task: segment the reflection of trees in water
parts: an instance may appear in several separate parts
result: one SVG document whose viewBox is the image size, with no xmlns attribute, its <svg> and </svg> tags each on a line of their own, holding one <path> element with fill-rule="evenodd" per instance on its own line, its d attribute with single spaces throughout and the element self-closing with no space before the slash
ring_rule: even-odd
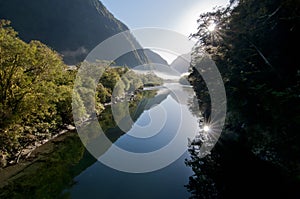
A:
<svg viewBox="0 0 300 199">
<path fill-rule="evenodd" d="M 203 131 L 203 126 L 208 119 L 205 114 L 202 114 L 197 111 L 197 99 L 191 99 L 189 102 L 189 108 L 192 114 L 200 118 L 199 123 L 201 130 L 195 138 L 195 139 L 189 142 L 189 148 L 190 158 L 186 160 L 186 165 L 192 168 L 194 175 L 189 177 L 189 182 L 186 186 L 187 190 L 192 194 L 191 198 L 202 198 L 206 199 L 225 198 L 244 198 L 245 196 L 255 198 L 295 198 L 294 195 L 300 196 L 298 189 L 300 183 L 295 180 L 293 176 L 289 176 L 286 172 L 269 162 L 260 159 L 252 153 L 247 144 L 247 139 L 245 131 L 242 127 L 238 128 L 233 128 L 227 126 L 220 139 L 214 147 L 211 152 L 205 150 L 204 144 L 212 143 L 210 132 Z M 200 105 L 202 111 L 206 108 Z M 207 156 L 203 157 L 206 152 Z"/>
<path fill-rule="evenodd" d="M 266 161 L 263 161 L 258 158 L 244 145 L 238 141 L 235 141 L 228 131 L 219 141 L 210 154 L 203 158 L 200 159 L 196 149 L 192 147 L 189 148 L 190 159 L 186 160 L 186 165 L 192 168 L 194 175 L 189 178 L 189 183 L 185 186 L 192 195 L 191 198 L 245 198 L 245 196 L 252 198 L 299 198 L 299 183 L 294 180 L 279 168 Z"/>
<path fill-rule="evenodd" d="M 203 143 L 206 142 L 208 137 L 206 135 L 202 130 L 196 135 L 195 139 L 189 142 L 189 147 L 190 159 L 186 160 L 186 165 L 192 168 L 194 175 L 189 177 L 189 183 L 186 187 L 188 191 L 192 194 L 191 198 L 218 198 L 218 192 L 213 177 L 214 172 L 215 173 L 214 169 L 216 168 L 216 163 L 212 154 L 202 159 L 200 157 L 200 149 Z M 199 126 L 203 128 L 204 123 L 207 118 L 205 117 L 207 112 L 207 103 L 210 100 L 205 100 L 205 97 L 203 101 L 199 101 L 197 97 L 195 96 L 188 99 L 188 104 L 189 110 L 193 116 L 199 118 Z"/>
<path fill-rule="evenodd" d="M 76 133 L 70 133 L 62 141 L 50 142 L 48 144 L 48 148 L 45 146 L 46 151 L 41 151 L 37 158 L 23 170 L 12 178 L 10 180 L 8 185 L 0 189 L 0 198 L 58 198 L 59 195 L 63 198 L 69 198 L 69 193 L 64 193 L 62 197 L 62 191 L 74 184 L 73 178 L 82 172 L 86 168 L 97 160 L 92 159 L 84 165 L 80 163 L 84 153 L 85 149 Z"/>
<path fill-rule="evenodd" d="M 196 96 L 193 97 L 188 99 L 188 106 L 189 110 L 193 116 L 198 117 L 202 116 L 202 115 L 199 110 L 199 105 L 198 100 Z"/>
<path fill-rule="evenodd" d="M 107 106 L 107 108 L 101 112 L 101 113 L 98 117 L 88 121 L 80 127 L 80 137 L 82 141 L 86 145 L 91 146 L 95 145 L 96 146 L 101 145 L 100 149 L 97 152 L 97 157 L 101 156 L 103 153 L 111 147 L 111 143 L 113 143 L 119 139 L 123 135 L 131 129 L 134 123 L 140 116 L 144 111 L 150 109 L 155 101 L 150 99 L 156 95 L 156 91 L 144 91 L 142 92 L 138 92 L 135 97 L 135 100 L 131 101 L 125 101 L 117 103 L 112 105 L 115 111 L 112 111 L 112 106 Z M 125 128 L 119 128 L 120 123 L 126 124 Z"/>
<path fill-rule="evenodd" d="M 192 168 L 194 175 L 190 176 L 189 182 L 186 186 L 187 190 L 191 193 L 191 198 L 202 198 L 206 199 L 227 198 L 244 198 L 245 196 L 255 198 L 292 198 L 293 194 L 299 196 L 299 190 L 298 192 L 299 182 L 295 181 L 293 176 L 288 176 L 286 172 L 270 163 L 260 159 L 252 153 L 247 144 L 247 138 L 244 130 L 241 124 L 239 128 L 227 126 L 218 142 L 214 147 L 211 152 L 205 150 L 204 145 L 212 142 L 208 139 L 214 138 L 209 134 L 212 133 L 203 131 L 203 126 L 208 119 L 202 112 L 206 108 L 195 98 L 189 100 L 189 109 L 193 115 L 198 117 L 201 130 L 195 138 L 189 142 L 189 148 L 190 158 L 186 160 L 186 165 Z M 200 105 L 200 112 L 196 111 L 199 107 L 198 102 Z M 203 158 L 203 153 L 209 154 Z"/>
<path fill-rule="evenodd" d="M 45 152 L 31 165 L 30 165 L 23 171 L 15 176 L 13 180 L 6 186 L 0 189 L 0 198 L 70 198 L 70 192 L 67 190 L 75 184 L 74 177 L 77 176 L 97 161 L 84 147 L 82 143 L 84 141 L 85 135 L 87 140 L 91 140 L 95 139 L 97 144 L 98 139 L 101 135 L 100 133 L 95 131 L 97 122 L 99 122 L 106 136 L 114 143 L 124 132 L 117 128 L 110 108 L 108 107 L 100 114 L 99 118 L 90 121 L 83 127 L 85 131 L 81 135 L 81 141 L 77 134 L 72 133 L 63 140 L 53 143 L 53 151 Z M 141 92 L 137 97 L 137 101 L 130 102 L 129 109 L 133 112 L 136 110 L 139 103 L 143 98 L 152 98 L 156 93 L 156 91 Z"/>
<path fill-rule="evenodd" d="M 191 198 L 218 198 L 219 193 L 218 193 L 215 182 L 212 176 L 215 172 L 214 170 L 216 167 L 216 162 L 215 162 L 213 157 L 211 156 L 206 156 L 205 160 L 199 158 L 198 153 L 194 148 L 190 148 L 189 151 L 190 155 L 190 159 L 186 161 L 186 165 L 192 168 L 194 175 L 189 177 L 189 183 L 186 187 L 188 191 L 192 194 Z"/>
<path fill-rule="evenodd" d="M 204 145 L 209 144 L 212 137 L 210 132 L 203 131 L 203 125 L 209 122 L 210 110 L 210 104 L 209 95 L 204 86 L 200 84 L 196 84 L 197 97 L 203 101 L 198 101 L 196 97 L 189 99 L 188 103 L 190 112 L 195 116 L 199 117 L 199 123 L 201 131 L 198 134 L 195 139 L 189 142 L 189 148 L 190 158 L 186 160 L 186 165 L 192 168 L 194 175 L 189 177 L 189 182 L 186 186 L 187 190 L 192 194 L 191 198 L 213 198 L 245 198 L 245 196 L 253 198 L 296 198 L 292 196 L 296 194 L 299 199 L 299 191 L 297 190 L 299 186 L 299 182 L 295 181 L 293 176 L 289 176 L 286 171 L 276 167 L 271 163 L 260 159 L 252 153 L 247 143 L 248 139 L 242 124 L 235 126 L 231 126 L 227 125 L 220 139 L 211 152 L 206 151 Z M 201 159 L 206 152 L 208 155 Z"/>
</svg>

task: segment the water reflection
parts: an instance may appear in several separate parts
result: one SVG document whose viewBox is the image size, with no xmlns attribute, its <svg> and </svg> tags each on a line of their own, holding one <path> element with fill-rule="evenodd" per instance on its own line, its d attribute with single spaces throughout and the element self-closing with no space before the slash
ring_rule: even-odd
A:
<svg viewBox="0 0 300 199">
<path fill-rule="evenodd" d="M 154 172 L 141 174 L 134 174 L 121 172 L 110 168 L 97 161 L 89 152 L 85 151 L 83 146 L 77 135 L 73 134 L 71 137 L 53 145 L 56 148 L 54 153 L 44 155 L 24 172 L 19 175 L 23 176 L 2 189 L 0 191 L 0 198 L 111 198 L 158 198 L 187 198 L 191 195 L 184 186 L 189 183 L 189 176 L 193 175 L 193 169 L 185 166 L 185 159 L 189 158 L 190 154 L 186 151 L 174 162 L 168 166 L 160 170 Z M 193 92 L 192 88 L 175 84 L 169 84 L 168 89 L 165 87 L 157 88 L 143 93 L 139 98 L 139 103 L 131 103 L 129 112 L 135 122 L 126 133 L 116 126 L 113 117 L 111 109 L 107 108 L 100 116 L 97 120 L 89 122 L 87 127 L 92 129 L 94 124 L 99 121 L 105 133 L 100 135 L 92 131 L 88 134 L 89 138 L 95 138 L 95 143 L 89 144 L 101 144 L 101 140 L 102 136 L 106 136 L 109 140 L 118 146 L 132 152 L 146 152 L 158 150 L 170 142 L 175 135 L 181 119 L 180 114 L 185 120 L 185 127 L 183 130 L 187 135 L 192 132 L 199 132 L 199 113 L 192 111 L 191 106 L 195 106 L 193 96 Z M 165 113 L 165 121 L 158 119 Z M 188 142 L 184 139 L 186 150 L 188 149 Z M 174 91 L 181 95 L 175 95 L 169 91 Z M 111 146 L 107 144 L 105 153 Z M 138 134 L 141 138 L 135 138 Z M 156 124 L 162 128 L 157 128 Z M 138 130 L 143 127 L 143 131 Z M 144 141 L 143 137 L 148 137 Z"/>
<path fill-rule="evenodd" d="M 88 168 L 73 180 L 77 182 L 69 191 L 72 198 L 93 198 L 97 196 L 99 198 L 187 198 L 191 195 L 184 186 L 188 183 L 188 177 L 193 174 L 192 168 L 185 166 L 185 159 L 189 158 L 187 137 L 190 137 L 199 131 L 199 113 L 191 112 L 190 104 L 196 102 L 193 98 L 194 92 L 191 87 L 174 84 L 168 84 L 167 86 L 154 89 L 157 91 L 155 97 L 140 100 L 140 102 L 136 107 L 135 111 L 131 111 L 131 116 L 135 119 L 135 123 L 129 126 L 126 134 L 119 128 L 107 128 L 105 134 L 108 136 L 112 134 L 121 136 L 115 140 L 115 145 L 125 150 L 137 153 L 145 153 L 159 150 L 172 141 L 179 128 L 186 135 L 191 135 L 185 137 L 185 152 L 174 162 L 168 166 L 160 170 L 154 172 L 139 174 L 124 173 L 110 168 L 99 162 L 97 162 Z M 180 128 L 180 121 L 184 118 L 184 128 Z M 104 154 L 108 153 L 110 146 L 107 146 L 107 150 Z"/>
<path fill-rule="evenodd" d="M 203 158 L 199 153 L 201 153 L 200 149 L 203 144 L 209 137 L 208 135 L 210 131 L 207 132 L 202 128 L 197 137 L 191 143 L 189 149 L 189 156 L 186 160 L 186 165 L 192 168 L 193 172 L 186 187 L 191 194 L 190 198 L 220 199 L 243 198 L 299 198 L 299 182 L 296 182 L 293 177 L 275 165 L 270 162 L 264 161 L 257 157 L 252 152 L 241 138 L 237 138 L 233 132 L 231 132 L 227 129 L 222 135 L 218 142 L 213 149 L 210 154 Z M 203 119 L 200 125 L 206 123 Z M 234 131 L 238 131 L 242 129 L 234 129 Z"/>
<path fill-rule="evenodd" d="M 71 195 L 67 193 L 61 194 L 66 187 L 72 186 L 74 176 L 79 175 L 88 166 L 95 162 L 95 160 L 86 158 L 84 164 L 79 163 L 82 158 L 84 153 L 84 147 L 79 138 L 75 132 L 69 132 L 62 140 L 50 141 L 39 149 L 39 153 L 35 154 L 36 158 L 34 161 L 27 165 L 25 169 L 18 173 L 10 179 L 8 184 L 4 187 L 0 188 L 0 198 L 46 198 L 55 198 L 62 197 L 67 198 Z"/>
</svg>

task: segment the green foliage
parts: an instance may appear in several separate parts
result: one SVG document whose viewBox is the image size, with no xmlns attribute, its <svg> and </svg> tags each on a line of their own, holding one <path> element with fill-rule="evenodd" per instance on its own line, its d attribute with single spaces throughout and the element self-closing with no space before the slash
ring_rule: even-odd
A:
<svg viewBox="0 0 300 199">
<path fill-rule="evenodd" d="M 103 83 L 98 83 L 96 90 L 97 96 L 96 95 L 97 99 L 98 100 L 102 103 L 106 103 L 109 102 L 111 97 L 111 93 L 101 84 Z"/>
<path fill-rule="evenodd" d="M 203 110 L 210 109 L 209 95 L 204 82 L 196 68 L 203 63 L 203 53 L 208 54 L 216 63 L 222 75 L 226 88 L 228 104 L 228 115 L 223 137 L 226 137 L 227 133 L 234 134 L 240 143 L 259 158 L 267 160 L 285 170 L 289 176 L 299 175 L 300 171 L 299 165 L 300 143 L 299 129 L 299 91 L 300 85 L 299 62 L 297 49 L 299 41 L 300 23 L 299 19 L 300 13 L 296 0 L 268 0 L 263 1 L 245 0 L 241 1 L 231 1 L 233 4 L 225 8 L 220 8 L 212 12 L 200 15 L 198 32 L 192 35 L 199 40 L 195 50 L 193 64 L 194 69 L 190 79 L 200 99 Z M 216 24 L 216 29 L 210 32 L 207 28 L 212 21 Z"/>
<path fill-rule="evenodd" d="M 84 62 L 80 65 L 80 69 L 78 72 L 75 90 L 76 95 L 80 98 L 76 103 L 73 103 L 73 108 L 79 115 L 76 114 L 77 118 L 74 120 L 79 122 L 78 124 L 82 123 L 90 117 L 93 117 L 93 113 L 96 113 L 98 115 L 102 112 L 104 108 L 103 104 L 108 103 L 111 101 L 115 102 L 127 100 L 131 100 L 129 96 L 131 97 L 137 89 L 143 88 L 145 84 L 160 85 L 163 80 L 152 73 L 144 74 L 140 74 L 133 71 L 125 67 L 109 67 L 110 63 L 105 61 L 101 61 L 98 63 L 92 63 Z M 99 75 L 100 73 L 100 77 L 99 82 L 95 82 Z"/>
<path fill-rule="evenodd" d="M 113 93 L 111 92 L 113 91 L 115 86 L 120 79 L 120 76 L 117 69 L 111 68 L 107 68 L 103 74 L 102 75 L 99 81 L 100 82 L 102 83 L 105 88 L 107 88 L 109 93 Z"/>
<path fill-rule="evenodd" d="M 83 122 L 92 116 L 93 113 L 100 114 L 104 109 L 103 104 L 109 102 L 114 91 L 116 96 L 123 97 L 131 89 L 133 91 L 143 86 L 143 82 L 150 81 L 158 81 L 159 78 L 148 75 L 138 75 L 124 67 L 116 67 L 112 68 L 108 67 L 110 62 L 102 61 L 91 66 L 90 63 L 84 62 L 80 65 L 81 70 L 69 70 L 64 64 L 61 57 L 50 48 L 38 41 L 33 41 L 26 43 L 17 37 L 17 33 L 10 26 L 10 22 L 3 20 L 0 23 L 0 155 L 7 154 L 6 158 L 10 160 L 16 160 L 15 156 L 20 150 L 36 141 L 50 137 L 57 132 L 57 130 L 66 124 L 70 124 L 74 121 Z M 99 82 L 95 82 L 95 78 L 99 73 L 103 73 Z M 77 85 L 73 88 L 74 81 L 77 71 L 79 74 L 77 77 Z M 128 73 L 127 80 L 124 76 L 124 83 L 121 77 Z M 73 113 L 77 118 L 73 119 Z"/>
<path fill-rule="evenodd" d="M 299 106 L 297 106 L 299 99 L 298 95 L 299 91 L 299 61 L 297 57 L 297 53 L 292 47 L 298 39 L 299 27 L 299 20 L 296 19 L 299 15 L 299 11 L 293 5 L 297 2 L 292 0 L 278 1 L 260 1 L 246 0 L 241 2 L 235 7 L 229 7 L 217 10 L 213 12 L 201 15 L 199 22 L 199 31 L 193 36 L 199 39 L 199 44 L 196 49 L 195 54 L 194 67 L 202 63 L 197 61 L 201 57 L 203 52 L 207 53 L 214 59 L 222 74 L 228 97 L 229 109 L 234 115 L 238 115 L 239 122 L 231 125 L 239 125 L 243 123 L 250 127 L 252 125 L 259 125 L 262 132 L 272 128 L 272 132 L 269 136 L 278 144 L 282 138 L 283 134 L 287 133 L 291 136 L 296 136 L 295 131 L 295 127 L 300 123 L 293 119 L 298 118 Z M 203 86 L 201 78 L 194 69 L 191 79 L 194 85 L 200 91 Z M 207 25 L 213 21 L 217 24 L 216 30 L 212 32 L 207 31 Z M 255 132 L 247 131 L 250 136 Z"/>
<path fill-rule="evenodd" d="M 149 72 L 145 74 L 129 70 L 121 77 L 122 83 L 125 84 L 120 86 L 124 87 L 125 91 L 132 92 L 140 88 L 142 88 L 148 86 L 154 86 L 161 85 L 163 82 L 163 80 L 151 72 Z"/>
<path fill-rule="evenodd" d="M 141 79 L 144 85 L 146 86 L 150 85 L 148 86 L 157 86 L 163 84 L 163 80 L 157 76 L 156 77 L 155 73 L 151 72 L 146 73 L 148 74 L 141 75 Z"/>
<path fill-rule="evenodd" d="M 68 77 L 68 71 L 65 70 L 65 66 L 62 61 L 60 56 L 43 44 L 37 41 L 33 41 L 26 43 L 19 39 L 16 32 L 9 26 L 10 22 L 2 20 L 0 24 L 0 111 L 0 135 L 1 139 L 0 150 L 10 154 L 14 152 L 19 148 L 24 146 L 39 134 L 48 133 L 53 131 L 65 122 L 70 122 L 71 83 L 64 80 L 64 76 Z"/>
</svg>

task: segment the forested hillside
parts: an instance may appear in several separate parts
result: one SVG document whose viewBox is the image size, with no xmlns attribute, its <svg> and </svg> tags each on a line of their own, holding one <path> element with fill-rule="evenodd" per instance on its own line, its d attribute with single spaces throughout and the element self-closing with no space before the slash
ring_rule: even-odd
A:
<svg viewBox="0 0 300 199">
<path fill-rule="evenodd" d="M 1 20 L 0 25 L 0 136 L 0 167 L 6 166 L 9 162 L 13 163 L 18 162 L 22 154 L 22 150 L 39 142 L 49 139 L 67 125 L 74 123 L 72 109 L 72 97 L 75 77 L 78 71 L 76 68 L 71 69 L 64 64 L 61 57 L 54 51 L 45 45 L 38 41 L 24 42 L 17 36 L 17 32 L 11 27 L 9 21 Z M 119 67 L 109 68 L 107 61 L 102 61 L 92 67 L 94 69 L 91 74 L 87 74 L 85 79 L 81 79 L 79 86 L 73 96 L 73 105 L 79 108 L 74 110 L 74 113 L 83 118 L 88 119 L 92 112 L 100 113 L 104 108 L 104 104 L 110 102 L 114 90 L 115 97 L 124 98 L 127 93 L 132 93 L 139 88 L 143 87 L 145 83 L 161 84 L 162 80 L 153 74 L 138 75 L 131 71 L 126 67 Z M 90 78 L 93 74 L 94 70 L 103 70 L 103 74 L 99 82 L 95 82 Z M 91 102 L 95 102 L 95 109 L 91 106 Z M 83 62 L 80 66 L 85 65 L 90 63 Z M 125 73 L 127 76 L 122 77 Z"/>
<path fill-rule="evenodd" d="M 63 55 L 63 59 L 66 64 L 74 65 L 84 60 L 89 52 L 101 42 L 110 37 L 121 32 L 128 30 L 127 26 L 114 17 L 99 0 L 32 0 L 28 1 L 18 0 L 0 0 L 0 19 L 10 20 L 13 26 L 19 34 L 20 38 L 27 42 L 34 40 L 39 40 Z M 121 58 L 116 61 L 117 65 L 125 65 L 133 67 L 137 65 L 151 62 L 158 63 L 164 62 L 162 58 L 154 59 L 148 59 L 143 50 L 137 52 L 128 54 L 127 56 Z M 127 39 L 129 43 L 137 48 L 141 48 L 139 44 L 133 36 L 129 35 Z M 150 51 L 151 54 L 157 55 Z"/>
<path fill-rule="evenodd" d="M 194 54 L 194 59 L 192 65 L 194 69 L 190 79 L 201 101 L 202 110 L 207 113 L 206 118 L 209 122 L 210 99 L 205 84 L 202 78 L 196 69 L 205 62 L 204 52 L 214 61 L 221 72 L 226 89 L 228 110 L 226 124 L 220 140 L 211 155 L 202 160 L 196 159 L 187 163 L 193 167 L 196 174 L 190 181 L 189 188 L 194 194 L 195 198 L 221 198 L 244 197 L 238 194 L 243 192 L 254 197 L 292 198 L 300 192 L 296 191 L 300 177 L 300 135 L 300 116 L 299 109 L 300 73 L 298 51 L 300 28 L 300 18 L 299 0 L 265 0 L 261 1 L 249 0 L 232 1 L 230 6 L 225 8 L 219 8 L 212 12 L 202 14 L 198 21 L 199 28 L 193 37 L 198 39 L 198 44 Z"/>
<path fill-rule="evenodd" d="M 9 22 L 2 20 L 0 24 L 0 55 L 1 59 L 0 64 L 0 100 L 0 127 L 0 147 L 1 155 L 9 159 L 14 152 L 16 152 L 29 143 L 34 141 L 38 137 L 43 137 L 56 129 L 60 126 L 71 121 L 71 104 L 72 98 L 71 96 L 73 76 L 72 72 L 67 71 L 60 56 L 45 45 L 37 41 L 33 41 L 26 43 L 18 38 L 16 32 L 9 26 Z"/>
</svg>

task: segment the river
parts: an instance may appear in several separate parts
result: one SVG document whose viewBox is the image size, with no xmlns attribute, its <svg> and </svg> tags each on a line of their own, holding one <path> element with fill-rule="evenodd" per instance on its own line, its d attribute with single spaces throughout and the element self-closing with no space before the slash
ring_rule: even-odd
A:
<svg viewBox="0 0 300 199">
<path fill-rule="evenodd" d="M 162 86 L 145 89 L 139 93 L 136 100 L 130 102 L 129 110 L 133 120 L 127 131 L 121 130 L 116 124 L 113 117 L 114 108 L 120 110 L 115 117 L 126 116 L 124 104 L 120 103 L 107 106 L 95 123 L 100 124 L 105 133 L 90 132 L 89 136 L 96 138 L 91 140 L 92 144 L 101 145 L 103 136 L 107 136 L 111 142 L 98 157 L 93 157 L 83 145 L 76 132 L 71 132 L 42 146 L 27 163 L 20 163 L 25 168 L 6 182 L 6 186 L 0 188 L 0 198 L 83 198 L 87 199 L 92 198 L 112 199 L 127 198 L 161 199 L 172 198 L 189 198 L 190 194 L 185 186 L 189 184 L 189 177 L 193 175 L 192 167 L 186 166 L 185 160 L 191 158 L 188 148 L 189 143 L 200 130 L 199 123 L 199 111 L 197 111 L 197 102 L 194 97 L 193 87 L 182 85 L 178 83 L 167 83 Z M 135 162 L 123 157 L 111 159 L 117 162 L 117 169 L 109 167 L 105 159 L 116 146 L 130 153 L 143 154 L 154 154 L 158 152 L 158 156 L 148 158 L 142 155 L 144 160 Z M 124 165 L 137 168 L 136 172 L 125 172 L 121 170 Z M 161 150 L 166 153 L 160 155 Z M 149 170 L 142 171 L 145 167 Z"/>
<path fill-rule="evenodd" d="M 109 167 L 98 161 L 87 168 L 74 178 L 75 183 L 70 189 L 64 190 L 69 193 L 72 198 L 108 198 L 112 199 L 117 198 L 158 198 L 188 198 L 190 194 L 184 186 L 188 184 L 190 175 L 193 175 L 191 168 L 185 165 L 185 159 L 189 158 L 188 145 L 186 145 L 186 149 L 180 157 L 172 163 L 166 167 L 153 172 L 143 173 L 130 173 L 119 171 Z M 184 128 L 180 128 L 181 131 L 197 133 L 199 130 L 199 118 L 195 115 L 191 109 L 191 103 L 193 99 L 193 88 L 175 83 L 172 84 L 166 84 L 162 87 L 150 88 L 145 90 L 157 90 L 155 95 L 151 100 L 147 99 L 147 104 L 143 106 L 137 106 L 135 112 L 140 114 L 130 130 L 116 139 L 114 144 L 128 151 L 139 153 L 145 153 L 158 150 L 169 143 L 178 132 L 179 126 L 184 117 Z M 133 134 L 143 134 L 144 138 L 135 138 Z"/>
</svg>

